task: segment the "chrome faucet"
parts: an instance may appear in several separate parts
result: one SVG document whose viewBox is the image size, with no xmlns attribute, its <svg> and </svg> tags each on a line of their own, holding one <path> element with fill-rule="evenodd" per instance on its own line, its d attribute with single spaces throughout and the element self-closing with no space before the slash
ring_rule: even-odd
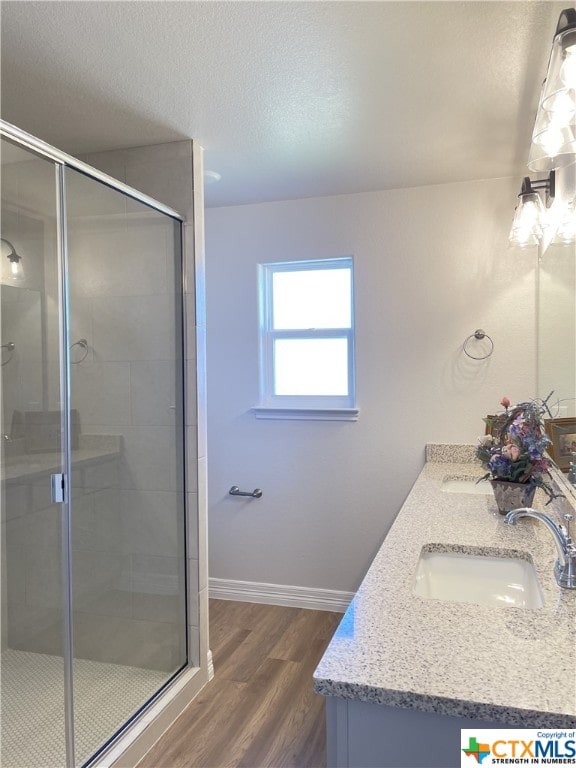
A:
<svg viewBox="0 0 576 768">
<path fill-rule="evenodd" d="M 552 534 L 556 545 L 558 556 L 554 569 L 554 575 L 559 586 L 568 589 L 576 589 L 576 545 L 571 536 L 570 524 L 573 519 L 573 515 L 569 514 L 564 515 L 565 526 L 557 524 L 548 514 L 529 508 L 519 508 L 509 512 L 506 516 L 504 522 L 510 525 L 515 525 L 520 517 L 533 517 L 546 525 Z"/>
</svg>

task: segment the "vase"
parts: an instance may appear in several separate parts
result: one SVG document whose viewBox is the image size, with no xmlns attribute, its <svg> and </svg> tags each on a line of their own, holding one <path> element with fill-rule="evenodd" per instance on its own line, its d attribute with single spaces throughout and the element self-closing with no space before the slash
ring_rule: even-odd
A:
<svg viewBox="0 0 576 768">
<path fill-rule="evenodd" d="M 536 490 L 536 486 L 529 483 L 519 483 L 501 480 L 490 480 L 493 490 L 499 513 L 503 515 L 514 509 L 531 506 L 533 501 Z"/>
</svg>

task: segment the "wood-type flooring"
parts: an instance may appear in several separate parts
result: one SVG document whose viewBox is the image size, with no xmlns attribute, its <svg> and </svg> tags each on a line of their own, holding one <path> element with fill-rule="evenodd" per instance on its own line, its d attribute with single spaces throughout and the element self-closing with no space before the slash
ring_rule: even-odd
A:
<svg viewBox="0 0 576 768">
<path fill-rule="evenodd" d="M 213 654 L 215 676 L 141 761 L 138 768 L 324 768 L 326 763 L 325 705 L 323 697 L 313 693 L 312 674 L 341 618 L 339 613 L 219 600 L 210 600 L 210 644 Z"/>
</svg>

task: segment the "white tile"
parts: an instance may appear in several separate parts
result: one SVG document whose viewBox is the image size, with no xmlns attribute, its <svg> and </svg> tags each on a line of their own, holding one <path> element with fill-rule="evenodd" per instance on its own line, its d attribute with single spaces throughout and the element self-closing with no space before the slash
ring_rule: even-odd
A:
<svg viewBox="0 0 576 768">
<path fill-rule="evenodd" d="M 192 224 L 185 223 L 182 228 L 183 251 L 184 267 L 184 275 L 185 279 L 183 289 L 185 293 L 194 296 L 196 292 L 195 279 L 194 241 L 194 228 Z"/>
<path fill-rule="evenodd" d="M 186 493 L 187 502 L 188 518 L 186 527 L 187 533 L 187 548 L 188 556 L 194 558 L 198 558 L 198 493 Z"/>
<path fill-rule="evenodd" d="M 61 546 L 61 522 L 62 514 L 61 505 L 54 504 L 49 507 L 38 511 L 28 516 L 26 520 L 28 535 L 26 547 L 28 552 L 45 553 L 50 553 L 58 559 L 60 558 Z"/>
<path fill-rule="evenodd" d="M 125 163 L 130 166 L 138 165 L 143 163 L 160 162 L 170 162 L 179 161 L 186 162 L 192 155 L 192 140 L 185 139 L 180 141 L 168 142 L 160 144 L 147 145 L 139 147 L 133 147 L 123 150 Z"/>
<path fill-rule="evenodd" d="M 199 626 L 199 592 L 198 569 L 198 560 L 190 558 L 188 560 L 188 588 L 187 597 L 188 623 L 192 626 Z"/>
<path fill-rule="evenodd" d="M 125 173 L 126 155 L 124 150 L 113 150 L 104 152 L 84 154 L 77 157 L 90 165 L 120 181 L 125 183 Z"/>
<path fill-rule="evenodd" d="M 198 487 L 198 462 L 197 431 L 195 426 L 186 427 L 186 477 L 187 491 L 192 492 L 196 491 Z"/>
<path fill-rule="evenodd" d="M 186 347 L 185 354 L 186 360 L 195 363 L 196 359 L 196 332 L 195 304 L 194 295 L 186 294 L 184 298 L 185 310 Z"/>
<path fill-rule="evenodd" d="M 203 456 L 207 455 L 207 391 L 206 368 L 206 340 L 205 331 L 201 329 L 197 329 L 197 385 L 198 389 L 197 394 L 197 413 L 198 435 L 199 455 Z"/>
<path fill-rule="evenodd" d="M 188 625 L 188 649 L 189 663 L 194 666 L 199 667 L 200 665 L 200 634 L 199 630 L 196 626 Z"/>
<path fill-rule="evenodd" d="M 189 425 L 195 425 L 197 422 L 197 378 L 196 361 L 186 361 L 186 423 Z"/>
<path fill-rule="evenodd" d="M 82 479 L 84 491 L 89 492 L 118 487 L 119 475 L 118 458 L 113 460 L 101 461 L 95 461 L 85 467 L 83 471 L 83 475 Z"/>
<path fill-rule="evenodd" d="M 209 567 L 208 560 L 208 504 L 207 491 L 208 487 L 207 468 L 207 462 L 206 458 L 200 458 L 198 464 L 199 475 L 198 502 L 198 549 L 200 590 L 207 588 Z"/>
<path fill-rule="evenodd" d="M 121 535 L 119 493 L 118 489 L 106 489 L 82 496 L 76 500 L 72 498 L 71 510 L 72 516 L 72 542 L 73 550 L 91 550 L 117 552 L 120 548 L 120 536 Z"/>
<path fill-rule="evenodd" d="M 177 494 L 172 492 L 144 491 L 135 491 L 122 490 L 120 495 L 122 514 L 121 518 L 122 528 L 122 549 L 127 554 L 144 554 L 168 557 L 178 557 L 181 550 L 180 542 L 183 535 L 182 511 L 179 507 Z"/>
<path fill-rule="evenodd" d="M 23 605 L 26 601 L 26 566 L 25 551 L 23 547 L 8 546 L 5 555 L 5 560 L 2 564 L 5 571 L 3 574 L 3 586 L 6 590 L 7 605 Z"/>
<path fill-rule="evenodd" d="M 28 520 L 28 516 L 9 519 L 2 527 L 2 532 L 6 535 L 3 542 L 8 550 L 27 546 L 29 533 Z"/>
<path fill-rule="evenodd" d="M 94 354 L 96 359 L 103 361 L 174 360 L 177 353 L 175 346 L 175 325 L 173 296 L 165 295 L 127 297 L 119 296 L 93 299 Z"/>
<path fill-rule="evenodd" d="M 126 180 L 128 184 L 172 208 L 187 219 L 191 218 L 193 210 L 192 201 L 192 162 L 191 157 L 165 158 L 158 160 L 151 160 L 144 162 L 130 162 L 126 168 Z M 131 208 L 130 201 L 127 207 Z"/>
<path fill-rule="evenodd" d="M 171 481 L 170 463 L 171 437 L 173 433 L 170 427 L 145 426 L 147 427 L 123 427 L 123 449 L 119 462 L 119 487 L 125 489 L 159 491 L 169 491 L 176 490 Z"/>
<path fill-rule="evenodd" d="M 207 656 L 209 648 L 209 635 L 208 612 L 208 589 L 206 588 L 199 593 L 199 609 L 200 623 L 199 627 L 200 643 L 200 659 L 202 666 L 207 662 Z"/>
<path fill-rule="evenodd" d="M 130 363 L 130 386 L 131 420 L 132 425 L 144 426 L 149 425 L 170 425 L 175 424 L 176 404 L 175 364 L 171 361 L 135 361 Z"/>
<path fill-rule="evenodd" d="M 62 588 L 60 559 L 56 553 L 47 551 L 43 552 L 29 551 L 26 555 L 26 603 L 28 607 L 36 608 L 55 608 L 61 606 L 61 592 Z"/>
<path fill-rule="evenodd" d="M 96 362 L 88 364 L 86 360 L 84 364 L 73 366 L 71 370 L 71 394 L 72 406 L 80 412 L 81 424 L 129 424 L 130 418 L 130 369 L 128 363 L 116 362 Z"/>
<path fill-rule="evenodd" d="M 177 623 L 184 620 L 184 602 L 182 597 L 178 595 L 165 595 L 149 594 L 137 592 L 133 594 L 132 606 L 132 617 L 137 620 L 142 621 L 148 621 L 168 623 Z"/>
<path fill-rule="evenodd" d="M 2 505 L 2 515 L 3 519 L 8 520 L 26 515 L 31 509 L 31 489 L 29 485 L 25 484 L 19 484 L 7 483 L 4 485 L 5 493 L 4 502 Z"/>
<path fill-rule="evenodd" d="M 87 297 L 132 296 L 152 295 L 172 289 L 172 285 L 168 286 L 166 268 L 167 231 L 172 232 L 172 221 L 154 212 L 146 218 L 141 217 L 136 223 L 123 218 L 113 226 L 77 230 L 71 235 L 70 252 L 70 305 L 73 318 L 76 312 L 76 305 Z"/>
</svg>

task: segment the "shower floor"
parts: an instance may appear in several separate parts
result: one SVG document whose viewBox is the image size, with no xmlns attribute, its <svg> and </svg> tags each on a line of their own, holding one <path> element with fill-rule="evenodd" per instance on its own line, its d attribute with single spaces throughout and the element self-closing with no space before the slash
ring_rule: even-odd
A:
<svg viewBox="0 0 576 768">
<path fill-rule="evenodd" d="M 63 658 L 55 656 L 6 649 L 1 656 L 1 706 L 2 712 L 0 754 L 0 764 L 5 768 L 62 768 L 66 765 L 64 733 L 64 681 Z M 76 764 L 81 766 L 166 680 L 168 675 L 161 671 L 83 660 L 74 660 L 74 704 Z"/>
</svg>

